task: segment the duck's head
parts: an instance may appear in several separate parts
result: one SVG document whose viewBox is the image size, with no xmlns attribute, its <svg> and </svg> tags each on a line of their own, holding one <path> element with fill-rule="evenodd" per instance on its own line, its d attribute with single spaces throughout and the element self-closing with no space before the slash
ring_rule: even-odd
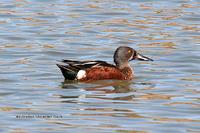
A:
<svg viewBox="0 0 200 133">
<path fill-rule="evenodd" d="M 153 60 L 147 57 L 142 55 L 143 54 L 140 54 L 135 50 L 132 48 L 125 46 L 121 46 L 117 48 L 114 54 L 114 61 L 116 65 L 118 68 L 123 69 L 123 68 L 128 66 L 128 62 L 136 59 L 138 60 L 145 61 L 153 61 Z"/>
</svg>

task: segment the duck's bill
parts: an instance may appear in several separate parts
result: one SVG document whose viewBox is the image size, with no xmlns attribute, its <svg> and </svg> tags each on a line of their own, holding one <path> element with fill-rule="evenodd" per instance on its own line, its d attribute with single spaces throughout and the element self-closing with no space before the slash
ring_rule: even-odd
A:
<svg viewBox="0 0 200 133">
<path fill-rule="evenodd" d="M 136 59 L 143 61 L 152 61 L 154 60 L 150 58 L 142 55 L 138 53 L 137 52 Z"/>
</svg>

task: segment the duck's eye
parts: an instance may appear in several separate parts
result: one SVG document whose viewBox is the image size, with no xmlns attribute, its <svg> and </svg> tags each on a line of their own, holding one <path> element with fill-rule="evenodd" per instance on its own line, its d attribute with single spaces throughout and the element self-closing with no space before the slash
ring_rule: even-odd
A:
<svg viewBox="0 0 200 133">
<path fill-rule="evenodd" d="M 133 51 L 129 50 L 128 49 L 128 53 L 131 53 Z"/>
</svg>

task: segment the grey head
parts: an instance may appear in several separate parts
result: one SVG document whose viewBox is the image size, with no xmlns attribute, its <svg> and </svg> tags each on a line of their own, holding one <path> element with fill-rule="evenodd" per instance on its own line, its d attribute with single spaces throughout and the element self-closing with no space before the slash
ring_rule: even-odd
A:
<svg viewBox="0 0 200 133">
<path fill-rule="evenodd" d="M 137 60 L 136 59 L 138 60 L 145 61 L 153 61 L 153 60 L 145 56 L 142 56 L 144 55 L 138 53 L 137 51 L 130 47 L 125 46 L 121 46 L 117 48 L 114 54 L 114 61 L 116 65 L 119 69 L 122 69 L 126 67 L 130 67 L 129 66 L 128 62 L 133 60 Z"/>
</svg>

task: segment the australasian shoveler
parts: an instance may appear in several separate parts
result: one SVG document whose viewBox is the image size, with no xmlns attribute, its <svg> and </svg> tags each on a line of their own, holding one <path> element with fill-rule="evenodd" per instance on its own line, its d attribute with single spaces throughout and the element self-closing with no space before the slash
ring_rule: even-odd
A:
<svg viewBox="0 0 200 133">
<path fill-rule="evenodd" d="M 101 80 L 111 79 L 122 80 L 129 80 L 133 79 L 133 71 L 128 62 L 136 59 L 144 61 L 153 61 L 153 60 L 147 57 L 140 54 L 135 50 L 129 47 L 125 46 L 121 46 L 116 49 L 116 50 L 114 54 L 114 61 L 115 65 L 110 64 L 104 61 L 97 60 L 91 61 L 83 61 L 65 60 L 61 60 L 62 64 L 57 64 L 66 80 L 75 80 L 82 81 Z"/>
</svg>

